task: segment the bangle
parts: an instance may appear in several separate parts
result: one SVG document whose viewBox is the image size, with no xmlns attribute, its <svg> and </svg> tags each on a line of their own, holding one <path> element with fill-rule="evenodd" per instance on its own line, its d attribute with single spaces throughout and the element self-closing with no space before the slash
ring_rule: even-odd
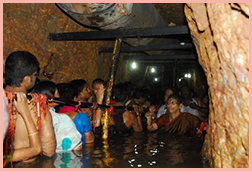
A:
<svg viewBox="0 0 252 171">
<path fill-rule="evenodd" d="M 38 133 L 38 131 L 35 132 L 27 135 L 30 136 L 34 135 Z"/>
</svg>

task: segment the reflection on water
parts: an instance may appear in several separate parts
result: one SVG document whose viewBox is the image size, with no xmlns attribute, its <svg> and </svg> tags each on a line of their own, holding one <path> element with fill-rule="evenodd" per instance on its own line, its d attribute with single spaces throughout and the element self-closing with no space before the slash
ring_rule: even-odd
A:
<svg viewBox="0 0 252 171">
<path fill-rule="evenodd" d="M 39 159 L 31 163 L 20 163 L 14 164 L 14 167 L 23 168 L 95 168 L 108 168 L 112 167 L 117 168 L 140 168 L 138 167 L 147 168 L 202 168 L 201 154 L 200 154 L 203 141 L 195 137 L 171 135 L 159 132 L 155 132 L 151 133 L 134 133 L 131 135 L 117 135 L 109 138 L 108 142 L 101 139 L 96 139 L 95 143 L 87 146 L 82 151 L 77 153 L 72 151 L 57 154 L 51 158 L 40 157 Z"/>
<path fill-rule="evenodd" d="M 54 166 L 57 168 L 90 168 L 90 165 L 91 161 L 89 157 L 86 157 L 85 153 L 82 157 L 82 155 L 78 155 L 72 151 L 68 151 L 63 153 L 57 154 L 56 160 L 55 158 L 54 162 Z"/>
</svg>

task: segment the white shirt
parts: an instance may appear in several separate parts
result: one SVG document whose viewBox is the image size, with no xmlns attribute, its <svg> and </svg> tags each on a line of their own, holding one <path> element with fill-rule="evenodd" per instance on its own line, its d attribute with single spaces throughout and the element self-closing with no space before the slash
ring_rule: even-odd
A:
<svg viewBox="0 0 252 171">
<path fill-rule="evenodd" d="M 5 92 L 5 90 L 3 90 L 3 141 L 5 138 L 8 126 L 8 115 L 9 117 L 8 111 L 7 100 Z"/>
<path fill-rule="evenodd" d="M 164 105 L 162 105 L 159 109 L 157 114 L 157 118 L 158 118 L 164 114 L 166 113 L 167 109 L 166 105 L 167 106 L 165 103 Z"/>
<path fill-rule="evenodd" d="M 180 110 L 181 113 L 189 113 L 195 116 L 197 116 L 202 122 L 204 119 L 204 118 L 200 116 L 199 111 L 196 109 L 191 108 L 188 104 L 188 106 L 184 106 L 184 104 Z M 189 104 L 194 102 L 195 103 L 198 105 L 197 101 L 193 98 L 192 97 L 192 102 L 189 103 Z"/>
<path fill-rule="evenodd" d="M 64 114 L 60 114 L 56 113 L 54 108 L 49 108 L 50 112 L 52 116 L 53 126 L 57 143 L 56 149 L 56 153 L 64 151 L 67 151 L 72 150 L 76 148 L 82 143 L 81 140 L 81 135 L 76 128 L 75 124 L 74 123 L 68 115 Z"/>
</svg>

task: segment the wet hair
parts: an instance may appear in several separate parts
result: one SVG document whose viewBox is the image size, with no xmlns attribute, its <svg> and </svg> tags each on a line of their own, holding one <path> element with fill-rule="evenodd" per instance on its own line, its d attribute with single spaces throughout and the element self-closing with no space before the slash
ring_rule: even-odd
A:
<svg viewBox="0 0 252 171">
<path fill-rule="evenodd" d="M 95 84 L 102 84 L 105 88 L 106 86 L 106 82 L 102 79 L 100 78 L 96 78 L 98 79 L 93 80 L 92 85 L 93 88 Z"/>
<path fill-rule="evenodd" d="M 133 83 L 129 81 L 125 82 L 125 84 L 127 84 L 133 91 L 135 89 L 136 85 Z"/>
<path fill-rule="evenodd" d="M 115 95 L 115 101 L 118 102 L 123 102 L 129 97 L 131 89 L 128 85 L 127 83 L 117 83 L 119 84 L 115 84 L 113 87 L 112 93 L 114 97 Z"/>
<path fill-rule="evenodd" d="M 4 77 L 5 75 L 5 81 L 6 85 L 11 86 L 15 86 L 20 87 L 24 77 L 32 75 L 32 74 L 37 71 L 38 73 L 40 69 L 39 67 L 39 63 L 35 56 L 29 52 L 27 51 L 17 51 L 10 53 L 5 62 L 5 72 Z"/>
<path fill-rule="evenodd" d="M 78 97 L 79 93 L 83 91 L 84 86 L 88 84 L 87 83 L 84 79 L 75 79 L 77 80 L 73 80 L 69 83 L 70 87 L 70 88 L 74 89 L 72 90 L 74 93 L 74 97 Z"/>
<path fill-rule="evenodd" d="M 168 100 L 172 98 L 176 100 L 178 103 L 179 104 L 183 103 L 182 102 L 182 100 L 178 95 L 174 94 L 171 94 L 168 99 Z"/>
<path fill-rule="evenodd" d="M 176 87 L 169 87 L 165 89 L 165 92 L 170 89 L 171 91 L 172 89 L 173 94 L 178 94 Z"/>
<path fill-rule="evenodd" d="M 187 89 L 188 91 L 192 93 L 192 97 L 195 97 L 196 95 L 192 88 L 186 85 L 184 87 L 183 85 L 180 89 L 180 92 L 179 92 L 182 97 L 182 91 L 183 89 Z"/>
<path fill-rule="evenodd" d="M 143 98 L 147 98 L 146 92 L 142 89 L 140 88 L 136 88 L 134 92 L 132 97 L 136 99 L 138 99 L 142 97 Z"/>
<path fill-rule="evenodd" d="M 56 86 L 56 84 L 54 82 L 47 80 L 43 81 L 41 81 L 36 84 L 31 92 L 31 93 L 44 94 L 48 96 L 49 98 L 50 96 L 55 94 Z"/>
<path fill-rule="evenodd" d="M 75 91 L 74 90 L 71 86 L 70 83 L 59 83 L 55 85 L 57 86 L 56 87 L 58 91 L 60 99 L 66 102 L 70 102 L 74 100 L 75 95 Z"/>
<path fill-rule="evenodd" d="M 186 86 L 182 86 L 180 90 L 182 90 L 186 88 L 187 89 L 189 89 L 187 90 L 192 92 L 194 91 L 190 88 L 192 87 Z"/>
</svg>

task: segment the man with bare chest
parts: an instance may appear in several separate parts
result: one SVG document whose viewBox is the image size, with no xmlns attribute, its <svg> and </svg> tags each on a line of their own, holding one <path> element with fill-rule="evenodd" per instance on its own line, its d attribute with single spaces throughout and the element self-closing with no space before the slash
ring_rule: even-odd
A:
<svg viewBox="0 0 252 171">
<path fill-rule="evenodd" d="M 26 160 L 38 155 L 40 152 L 44 155 L 50 157 L 55 154 L 56 143 L 55 136 L 53 128 L 52 119 L 51 115 L 48 109 L 48 107 L 44 108 L 46 110 L 36 110 L 42 106 L 36 106 L 38 101 L 44 101 L 47 99 L 38 99 L 38 97 L 33 95 L 31 99 L 27 100 L 26 93 L 27 95 L 27 90 L 31 89 L 35 85 L 36 78 L 39 72 L 39 63 L 34 55 L 29 52 L 25 51 L 17 51 L 10 54 L 7 58 L 5 64 L 5 80 L 6 86 L 5 91 L 6 91 L 12 94 L 16 94 L 16 98 L 14 101 L 15 110 L 13 110 L 15 131 L 14 138 L 14 151 L 12 157 L 12 162 Z M 39 98 L 43 98 L 43 96 L 39 96 Z"/>
</svg>

